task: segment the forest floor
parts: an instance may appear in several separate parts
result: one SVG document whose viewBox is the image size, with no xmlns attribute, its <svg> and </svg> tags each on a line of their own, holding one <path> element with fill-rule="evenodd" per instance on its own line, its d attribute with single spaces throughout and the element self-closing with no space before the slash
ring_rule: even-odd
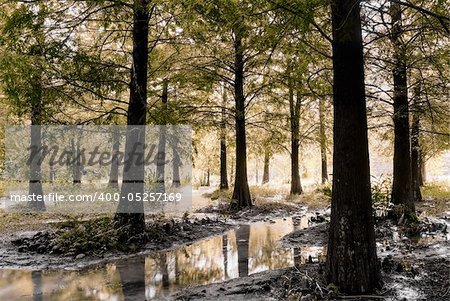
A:
<svg viewBox="0 0 450 301">
<path fill-rule="evenodd" d="M 438 301 L 450 300 L 450 237 L 449 233 L 450 225 L 450 198 L 439 198 L 433 199 L 428 198 L 416 206 L 420 221 L 412 228 L 383 216 L 376 219 L 376 231 L 378 255 L 382 273 L 383 287 L 373 294 L 356 296 L 346 296 L 339 293 L 335 287 L 326 285 L 324 273 L 325 266 L 324 262 L 309 262 L 285 269 L 268 271 L 205 286 L 196 287 L 178 294 L 174 298 L 178 300 L 211 300 L 220 301 L 243 300 L 286 300 L 290 301 L 327 300 L 434 300 Z M 285 236 L 279 243 L 283 246 L 293 248 L 304 246 L 326 246 L 327 242 L 329 215 L 320 209 L 321 215 L 316 215 L 312 225 L 305 229 L 295 231 Z"/>
<path fill-rule="evenodd" d="M 219 234 L 245 223 L 262 222 L 271 223 L 274 219 L 308 215 L 308 228 L 289 233 L 278 242 L 282 247 L 299 248 L 306 245 L 326 248 L 329 216 L 329 198 L 325 195 L 328 191 L 313 191 L 296 198 L 287 199 L 280 192 L 261 189 L 255 192 L 255 207 L 237 213 L 228 211 L 226 204 L 227 192 L 216 191 L 205 193 L 204 197 L 215 201 L 210 205 L 199 209 L 195 213 L 181 217 L 147 216 L 147 227 L 145 245 L 138 247 L 128 243 L 126 249 L 110 239 L 118 234 L 104 231 L 111 222 L 111 217 L 99 216 L 92 219 L 54 216 L 48 213 L 30 214 L 0 212 L 0 269 L 83 269 L 129 257 L 173 248 Z M 419 221 L 412 229 L 385 217 L 376 218 L 376 230 L 378 253 L 384 285 L 378 292 L 368 296 L 342 296 L 334 287 L 326 286 L 324 276 L 324 263 L 310 260 L 286 269 L 267 271 L 212 284 L 195 287 L 167 296 L 167 300 L 310 300 L 337 300 L 342 299 L 359 300 L 448 300 L 450 296 L 450 257 L 450 236 L 448 232 L 450 224 L 450 199 L 449 195 L 433 188 L 427 188 L 424 201 L 417 205 Z"/>
</svg>

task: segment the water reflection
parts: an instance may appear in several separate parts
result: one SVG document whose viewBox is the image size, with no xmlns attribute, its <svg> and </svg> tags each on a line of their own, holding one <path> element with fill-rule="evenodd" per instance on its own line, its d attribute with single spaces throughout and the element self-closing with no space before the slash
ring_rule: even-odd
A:
<svg viewBox="0 0 450 301">
<path fill-rule="evenodd" d="M 242 277 L 266 270 L 277 269 L 323 260 L 326 250 L 322 247 L 303 246 L 298 248 L 282 248 L 278 243 L 280 238 L 296 229 L 308 227 L 307 216 L 302 219 L 281 219 L 271 223 L 256 223 L 249 225 L 243 225 L 237 229 L 229 231 L 222 236 L 214 236 L 195 243 L 172 250 L 158 253 L 149 256 L 133 258 L 82 271 L 40 271 L 0 270 L 0 300 L 31 300 L 35 301 L 72 300 L 151 300 L 163 298 L 182 288 L 222 281 L 233 278 Z"/>
</svg>

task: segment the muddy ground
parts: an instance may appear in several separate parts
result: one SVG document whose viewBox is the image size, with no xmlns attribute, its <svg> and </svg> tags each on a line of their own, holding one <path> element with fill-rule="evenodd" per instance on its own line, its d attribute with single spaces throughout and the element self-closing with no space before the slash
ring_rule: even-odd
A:
<svg viewBox="0 0 450 301">
<path fill-rule="evenodd" d="M 319 263 L 311 262 L 282 270 L 265 272 L 227 281 L 227 282 L 194 288 L 174 296 L 175 300 L 217 300 L 221 301 L 236 300 L 337 300 L 434 300 L 439 301 L 450 300 L 450 236 L 448 232 L 450 223 L 448 212 L 434 217 L 420 217 L 420 223 L 416 224 L 413 231 L 408 227 L 385 217 L 376 218 L 376 231 L 379 262 L 384 283 L 382 288 L 370 295 L 352 296 L 341 295 L 334 287 L 327 286 L 324 274 L 325 266 L 323 262 Z M 284 237 L 280 242 L 283 246 L 296 248 L 303 245 L 314 246 L 324 246 L 327 242 L 329 214 L 323 213 L 312 217 L 311 224 L 309 228 L 293 232 Z"/>
<path fill-rule="evenodd" d="M 342 296 L 335 288 L 327 286 L 324 277 L 324 263 L 311 261 L 287 269 L 264 272 L 209 285 L 191 288 L 167 297 L 166 300 L 333 300 L 347 299 L 356 300 L 449 300 L 450 247 L 448 230 L 450 223 L 450 211 L 433 212 L 432 216 L 428 215 L 426 208 L 434 208 L 433 202 L 426 202 L 419 207 L 420 223 L 415 226 L 413 231 L 397 221 L 382 217 L 377 218 L 376 227 L 378 254 L 384 282 L 384 287 L 372 295 L 360 296 Z M 78 237 L 80 233 L 84 233 L 89 225 L 78 223 L 70 225 L 66 222 L 42 222 L 38 229 L 3 232 L 0 246 L 0 268 L 54 269 L 81 269 L 135 255 L 139 255 L 172 248 L 178 245 L 191 243 L 210 236 L 222 233 L 243 223 L 262 221 L 270 223 L 274 218 L 309 215 L 309 228 L 288 234 L 279 243 L 283 246 L 295 248 L 305 245 L 312 246 L 326 246 L 328 233 L 329 209 L 325 203 L 323 208 L 308 209 L 305 205 L 297 202 L 282 203 L 269 201 L 260 203 L 255 208 L 235 213 L 226 211 L 226 207 L 221 204 L 207 207 L 200 210 L 202 217 L 149 219 L 147 226 L 148 234 L 144 245 L 134 249 L 109 251 L 106 244 L 103 249 L 96 246 L 94 252 L 84 248 L 83 243 L 92 241 L 84 237 Z M 61 237 L 68 240 L 67 245 L 71 247 L 59 246 Z"/>
</svg>

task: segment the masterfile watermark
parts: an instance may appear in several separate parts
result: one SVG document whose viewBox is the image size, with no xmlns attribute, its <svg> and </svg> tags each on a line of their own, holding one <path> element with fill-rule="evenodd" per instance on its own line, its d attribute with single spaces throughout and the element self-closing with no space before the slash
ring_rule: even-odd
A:
<svg viewBox="0 0 450 301">
<path fill-rule="evenodd" d="M 98 212 L 114 212 L 126 207 L 127 212 L 143 209 L 150 212 L 159 211 L 168 212 L 171 205 L 174 211 L 183 212 L 190 209 L 192 188 L 191 184 L 192 170 L 192 131 L 190 126 L 180 125 L 154 126 L 99 125 L 77 126 L 58 125 L 38 126 L 5 126 L 5 165 L 3 177 L 7 184 L 2 206 L 10 209 L 31 207 L 27 204 L 43 203 L 46 210 L 59 211 L 66 213 L 76 211 L 83 213 Z M 117 206 L 125 202 L 130 203 L 141 202 L 144 206 Z"/>
</svg>

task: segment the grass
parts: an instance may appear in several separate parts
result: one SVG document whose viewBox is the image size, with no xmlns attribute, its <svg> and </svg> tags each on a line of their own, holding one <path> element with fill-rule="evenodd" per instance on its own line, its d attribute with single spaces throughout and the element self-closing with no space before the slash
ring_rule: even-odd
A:
<svg viewBox="0 0 450 301">
<path fill-rule="evenodd" d="M 300 195 L 290 195 L 286 189 L 266 186 L 250 186 L 250 191 L 256 207 L 261 210 L 268 212 L 279 210 L 291 210 L 298 205 L 305 205 L 310 208 L 317 209 L 326 207 L 330 204 L 331 196 L 329 186 L 320 186 L 310 192 L 306 192 Z M 213 192 L 203 194 L 204 197 L 208 197 L 212 200 L 223 200 L 230 201 L 232 196 L 232 190 L 222 190 L 218 189 Z M 270 199 L 281 195 L 281 201 Z"/>
<path fill-rule="evenodd" d="M 426 184 L 422 189 L 422 197 L 424 201 L 417 204 L 417 207 L 428 215 L 437 215 L 445 212 L 450 211 L 450 187 L 440 184 L 442 183 L 432 182 Z"/>
</svg>

